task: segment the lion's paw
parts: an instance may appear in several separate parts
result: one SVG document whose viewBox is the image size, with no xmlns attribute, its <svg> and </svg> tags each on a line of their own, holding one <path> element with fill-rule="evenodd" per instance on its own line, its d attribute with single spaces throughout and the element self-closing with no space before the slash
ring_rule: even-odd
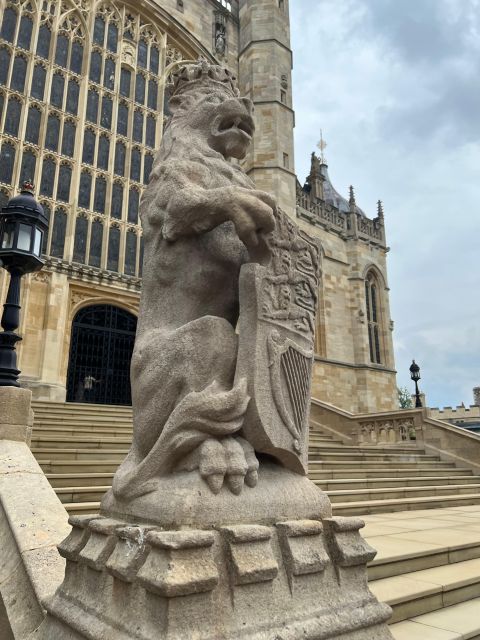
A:
<svg viewBox="0 0 480 640">
<path fill-rule="evenodd" d="M 213 493 L 218 494 L 224 484 L 237 496 L 241 493 L 245 484 L 250 487 L 255 487 L 258 480 L 258 472 L 259 464 L 252 446 L 244 439 L 240 437 L 227 437 L 220 440 L 214 439 L 209 439 L 203 442 L 198 449 L 198 469 L 201 476 L 207 483 Z"/>
</svg>

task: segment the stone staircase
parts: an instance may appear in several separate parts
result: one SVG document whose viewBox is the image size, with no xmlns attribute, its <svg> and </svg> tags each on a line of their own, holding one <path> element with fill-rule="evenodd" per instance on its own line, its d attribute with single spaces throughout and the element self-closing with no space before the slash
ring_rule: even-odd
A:
<svg viewBox="0 0 480 640">
<path fill-rule="evenodd" d="M 379 552 L 369 568 L 370 589 L 393 608 L 392 631 L 396 640 L 441 640 L 480 639 L 480 478 L 471 471 L 427 454 L 413 443 L 369 446 L 347 446 L 329 430 L 314 422 L 310 434 L 309 473 L 311 479 L 329 495 L 335 515 L 360 515 L 366 522 L 365 537 Z M 115 469 L 127 453 L 132 435 L 131 412 L 130 408 L 35 402 L 35 420 L 32 441 L 32 450 L 55 490 L 69 513 L 93 513 L 97 511 L 101 497 L 111 484 Z"/>
</svg>

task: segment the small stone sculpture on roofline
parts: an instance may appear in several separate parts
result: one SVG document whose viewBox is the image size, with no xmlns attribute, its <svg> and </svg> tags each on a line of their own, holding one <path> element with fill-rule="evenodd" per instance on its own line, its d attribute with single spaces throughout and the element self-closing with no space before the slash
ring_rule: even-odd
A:
<svg viewBox="0 0 480 640">
<path fill-rule="evenodd" d="M 386 624 L 391 609 L 378 603 L 367 588 L 366 565 L 376 554 L 358 534 L 363 524 L 359 519 L 332 518 L 328 497 L 306 478 L 310 389 L 319 271 L 319 251 L 316 243 L 280 210 L 272 196 L 258 189 L 232 158 L 243 159 L 255 133 L 251 100 L 239 97 L 230 71 L 202 60 L 182 67 L 176 75 L 170 106 L 172 112 L 141 207 L 145 244 L 142 296 L 132 370 L 134 430 L 132 447 L 103 500 L 100 516 L 71 516 L 72 533 L 58 548 L 67 561 L 65 581 L 47 607 L 48 617 L 31 639 L 42 640 L 279 640 L 392 640 Z"/>
</svg>

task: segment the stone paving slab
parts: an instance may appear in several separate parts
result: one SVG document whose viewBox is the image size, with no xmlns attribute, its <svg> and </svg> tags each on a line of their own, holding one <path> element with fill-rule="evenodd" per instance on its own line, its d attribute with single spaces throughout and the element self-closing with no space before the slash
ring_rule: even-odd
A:
<svg viewBox="0 0 480 640">
<path fill-rule="evenodd" d="M 480 597 L 472 600 L 451 606 L 434 612 L 415 617 L 410 620 L 390 626 L 395 640 L 469 640 L 480 636 Z"/>
</svg>

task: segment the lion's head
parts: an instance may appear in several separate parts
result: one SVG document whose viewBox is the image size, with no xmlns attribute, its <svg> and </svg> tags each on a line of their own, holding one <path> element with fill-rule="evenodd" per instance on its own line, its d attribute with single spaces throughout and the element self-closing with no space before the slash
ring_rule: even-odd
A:
<svg viewBox="0 0 480 640">
<path fill-rule="evenodd" d="M 228 70 L 216 65 L 211 65 L 202 59 L 198 64 L 182 67 L 174 77 L 175 82 L 169 104 L 172 116 L 168 126 L 173 136 L 175 130 L 188 128 L 192 137 L 203 137 L 208 146 L 225 157 L 244 158 L 251 142 L 255 127 L 253 117 L 253 105 L 250 99 L 239 97 L 234 83 L 235 79 Z"/>
</svg>

